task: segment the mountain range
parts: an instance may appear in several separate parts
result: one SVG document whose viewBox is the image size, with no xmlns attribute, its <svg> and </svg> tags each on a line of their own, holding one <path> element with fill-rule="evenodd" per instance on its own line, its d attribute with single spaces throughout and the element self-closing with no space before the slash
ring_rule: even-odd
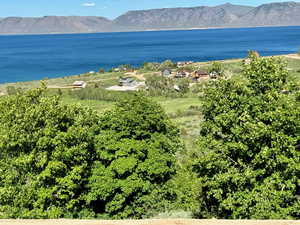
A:
<svg viewBox="0 0 300 225">
<path fill-rule="evenodd" d="M 14 17 L 0 18 L 0 34 L 32 34 L 55 33 L 84 33 L 107 32 L 132 31 L 155 30 L 182 29 L 230 27 L 245 27 L 268 26 L 300 26 L 300 3 L 294 2 L 283 2 L 279 3 L 264 4 L 257 7 L 234 5 L 229 3 L 212 7 L 205 6 L 184 8 L 170 8 L 130 11 L 112 20 L 103 17 L 89 16 L 51 16 L 26 18 L 20 17 Z"/>
</svg>

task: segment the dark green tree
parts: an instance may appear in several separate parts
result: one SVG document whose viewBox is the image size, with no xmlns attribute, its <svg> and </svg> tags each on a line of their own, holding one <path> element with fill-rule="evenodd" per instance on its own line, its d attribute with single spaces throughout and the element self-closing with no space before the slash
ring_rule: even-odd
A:
<svg viewBox="0 0 300 225">
<path fill-rule="evenodd" d="M 88 109 L 74 106 L 66 106 L 60 103 L 59 97 L 50 97 L 46 95 L 44 89 L 39 89 L 20 94 L 0 98 L 0 218 L 59 218 L 63 217 L 82 218 L 91 217 L 127 218 L 131 217 L 138 218 L 148 215 L 169 199 L 166 184 L 175 174 L 175 154 L 181 146 L 178 130 L 172 125 L 160 106 L 141 96 L 134 96 L 125 101 L 120 101 L 115 109 L 101 116 Z"/>
<path fill-rule="evenodd" d="M 200 208 L 196 211 L 196 216 L 200 218 L 232 218 L 237 219 L 241 218 L 254 219 L 300 219 L 300 152 L 299 148 L 300 138 L 300 107 L 293 90 L 289 90 L 288 73 L 283 62 L 280 58 L 260 58 L 253 56 L 249 65 L 245 65 L 244 72 L 245 81 L 222 80 L 211 83 L 204 92 L 203 114 L 204 118 L 199 143 L 200 151 L 194 153 L 195 160 L 193 164 L 194 171 L 198 174 L 201 189 L 199 193 Z"/>
<path fill-rule="evenodd" d="M 174 127 L 160 106 L 144 97 L 138 95 L 134 97 L 118 103 L 114 110 L 107 112 L 101 117 L 99 125 L 101 130 L 101 134 L 97 136 L 96 141 L 97 154 L 98 160 L 94 162 L 92 174 L 89 180 L 89 184 L 90 192 L 85 197 L 96 213 L 102 214 L 106 214 L 111 218 L 140 218 L 155 211 L 167 199 L 164 197 L 167 192 L 165 185 L 172 178 L 175 173 L 176 152 L 182 147 L 179 137 L 179 133 L 178 129 Z"/>
<path fill-rule="evenodd" d="M 75 107 L 67 107 L 59 103 L 58 97 L 45 97 L 43 88 L 27 92 L 28 93 L 1 98 L 0 103 L 0 217 L 5 218 L 47 218 L 70 217 L 78 217 L 81 210 L 85 208 L 84 202 L 82 198 L 87 189 L 88 178 L 91 170 L 91 165 L 95 157 L 93 136 L 97 128 L 98 117 L 91 111 Z"/>
</svg>

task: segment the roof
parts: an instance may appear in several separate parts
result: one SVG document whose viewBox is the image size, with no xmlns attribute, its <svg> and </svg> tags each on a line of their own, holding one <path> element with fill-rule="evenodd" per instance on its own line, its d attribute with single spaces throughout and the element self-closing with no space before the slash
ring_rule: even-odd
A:
<svg viewBox="0 0 300 225">
<path fill-rule="evenodd" d="M 208 72 L 201 70 L 199 70 L 195 72 L 197 75 L 209 75 Z"/>
<path fill-rule="evenodd" d="M 167 75 L 173 74 L 171 73 L 173 72 L 169 69 L 164 69 L 163 71 L 162 69 L 162 74 Z"/>
<path fill-rule="evenodd" d="M 82 86 L 86 84 L 86 82 L 82 81 L 76 81 L 72 84 L 75 86 Z"/>
</svg>

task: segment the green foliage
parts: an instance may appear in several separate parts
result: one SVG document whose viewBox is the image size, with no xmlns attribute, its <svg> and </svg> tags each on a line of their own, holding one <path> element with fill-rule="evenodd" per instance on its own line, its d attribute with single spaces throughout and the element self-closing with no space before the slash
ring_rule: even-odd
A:
<svg viewBox="0 0 300 225">
<path fill-rule="evenodd" d="M 135 96 L 118 103 L 115 109 L 101 116 L 96 115 L 93 111 L 75 106 L 69 107 L 60 104 L 58 97 L 45 96 L 43 88 L 24 93 L 1 98 L 0 103 L 0 218 L 59 218 L 63 217 L 76 218 L 140 218 L 156 211 L 158 207 L 163 207 L 173 196 L 168 196 L 169 191 L 166 185 L 176 172 L 175 165 L 175 154 L 181 146 L 178 129 L 173 126 L 165 114 L 159 106 L 145 98 L 140 96 Z"/>
<path fill-rule="evenodd" d="M 181 78 L 183 79 L 179 79 L 176 83 L 177 87 L 178 86 L 180 94 L 183 95 L 189 92 L 190 86 L 190 79 L 186 78 Z"/>
<path fill-rule="evenodd" d="M 87 195 L 87 200 L 97 213 L 106 213 L 112 218 L 140 218 L 145 215 L 152 213 L 161 205 L 163 204 L 167 190 L 165 185 L 172 178 L 175 173 L 175 153 L 182 147 L 179 138 L 179 131 L 170 122 L 160 106 L 156 104 L 144 97 L 138 95 L 125 101 L 118 103 L 115 109 L 104 114 L 100 119 L 99 125 L 101 129 L 101 134 L 97 136 L 96 143 L 98 159 L 94 164 L 92 174 L 89 180 L 90 191 Z"/>
<path fill-rule="evenodd" d="M 211 66 L 210 66 L 208 71 L 210 72 L 208 73 L 212 73 L 218 75 L 222 75 L 224 71 L 222 63 L 218 62 L 213 62 Z"/>
<path fill-rule="evenodd" d="M 95 88 L 97 87 L 91 88 L 92 87 L 88 87 L 82 89 L 70 92 L 70 95 L 81 100 L 95 100 L 110 101 L 115 102 L 125 98 L 133 95 L 133 93 L 127 92 L 125 92 L 109 91 L 102 88 Z"/>
<path fill-rule="evenodd" d="M 92 137 L 96 128 L 97 116 L 90 111 L 74 107 L 68 107 L 60 105 L 57 97 L 44 97 L 42 88 L 28 92 L 23 95 L 19 94 L 14 96 L 2 98 L 0 104 L 0 218 L 53 218 L 73 216 L 78 216 L 78 212 L 84 209 L 83 194 L 87 191 L 86 186 L 91 168 L 91 163 L 95 156 L 94 146 Z"/>
<path fill-rule="evenodd" d="M 178 169 L 177 168 L 177 173 L 174 177 L 171 182 L 168 183 L 172 192 L 172 195 L 176 197 L 176 201 L 171 205 L 170 209 L 177 210 L 179 209 L 187 212 L 191 212 L 197 210 L 199 207 L 198 196 L 199 190 L 200 184 L 199 186 L 198 180 L 195 174 L 191 172 L 191 168 L 187 168 L 188 163 L 183 164 L 185 165 L 180 165 Z"/>
<path fill-rule="evenodd" d="M 150 96 L 168 96 L 168 97 L 177 95 L 176 94 L 176 92 L 174 88 L 174 81 L 173 79 L 161 76 L 151 76 L 146 80 L 146 84 L 148 92 Z"/>
<path fill-rule="evenodd" d="M 14 86 L 7 86 L 6 89 L 7 94 L 10 95 L 15 95 L 22 92 L 23 91 L 22 88 L 17 88 Z"/>
<path fill-rule="evenodd" d="M 158 63 L 149 62 L 145 62 L 142 66 L 141 69 L 147 71 L 158 71 L 160 66 L 160 64 Z"/>
<path fill-rule="evenodd" d="M 288 71 L 286 69 L 286 63 L 280 58 L 266 58 L 260 59 L 262 58 L 253 57 L 250 64 L 245 66 L 244 71 L 244 75 L 249 81 L 249 88 L 253 89 L 256 94 L 264 94 L 271 91 L 282 91 L 287 82 Z"/>
<path fill-rule="evenodd" d="M 176 64 L 170 60 L 165 60 L 167 61 L 162 62 L 160 65 L 159 69 L 162 70 L 167 69 L 171 69 L 176 68 Z"/>
<path fill-rule="evenodd" d="M 182 67 L 180 67 L 176 70 L 179 72 L 183 71 L 192 73 L 193 72 L 197 70 L 198 68 L 196 66 L 192 65 L 186 65 Z"/>
<path fill-rule="evenodd" d="M 175 79 L 162 76 L 152 76 L 147 79 L 146 83 L 148 94 L 151 96 L 157 96 L 174 97 L 172 98 L 183 96 L 184 94 L 188 93 L 189 89 L 190 80 L 188 79 L 181 79 L 177 81 Z M 179 88 L 176 91 L 175 87 Z"/>
<path fill-rule="evenodd" d="M 167 60 L 161 63 L 151 62 L 146 62 L 142 65 L 141 69 L 145 71 L 160 71 L 166 69 L 171 69 L 176 68 L 176 64 L 170 60 Z"/>
<path fill-rule="evenodd" d="M 300 152 L 296 147 L 300 142 L 300 107 L 292 90 L 288 90 L 289 95 L 282 92 L 290 86 L 287 81 L 287 72 L 281 60 L 276 58 L 261 58 L 253 57 L 250 64 L 244 67 L 244 75 L 247 79 L 246 83 L 233 80 L 222 80 L 213 82 L 205 89 L 203 98 L 204 102 L 202 109 L 204 118 L 199 142 L 200 152 L 194 152 L 193 170 L 197 173 L 201 187 L 199 191 L 199 209 L 194 213 L 197 217 L 201 218 L 268 219 L 299 219 L 300 201 Z"/>
</svg>

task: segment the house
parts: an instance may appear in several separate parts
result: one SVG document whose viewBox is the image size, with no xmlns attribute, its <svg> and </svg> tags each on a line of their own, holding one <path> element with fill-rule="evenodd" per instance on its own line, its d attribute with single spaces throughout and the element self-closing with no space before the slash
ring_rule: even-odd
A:
<svg viewBox="0 0 300 225">
<path fill-rule="evenodd" d="M 72 85 L 73 88 L 85 88 L 87 85 L 87 83 L 83 81 L 75 81 Z"/>
<path fill-rule="evenodd" d="M 172 71 L 169 69 L 166 69 L 162 70 L 162 75 L 166 77 L 168 77 L 172 75 Z"/>
<path fill-rule="evenodd" d="M 126 77 L 124 78 L 120 78 L 119 81 L 119 86 L 124 86 L 129 87 L 136 86 L 137 84 L 136 80 L 134 78 L 130 77 Z"/>
<path fill-rule="evenodd" d="M 210 74 L 208 72 L 201 70 L 197 70 L 199 71 L 195 71 L 192 76 L 194 79 L 206 79 L 210 78 Z"/>
<path fill-rule="evenodd" d="M 190 76 L 189 75 L 189 73 L 184 71 L 178 71 L 175 76 L 175 78 L 182 78 Z"/>
</svg>

